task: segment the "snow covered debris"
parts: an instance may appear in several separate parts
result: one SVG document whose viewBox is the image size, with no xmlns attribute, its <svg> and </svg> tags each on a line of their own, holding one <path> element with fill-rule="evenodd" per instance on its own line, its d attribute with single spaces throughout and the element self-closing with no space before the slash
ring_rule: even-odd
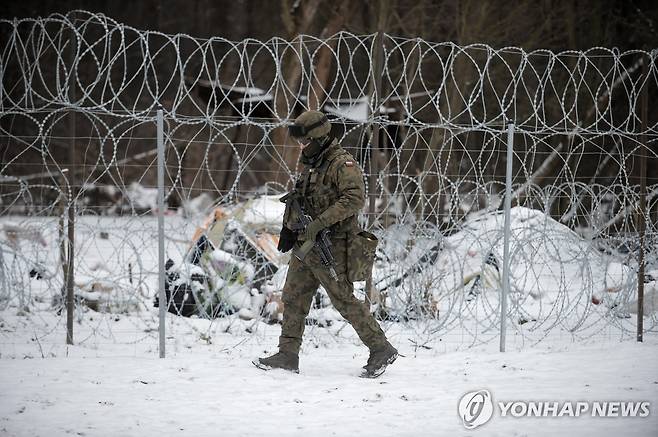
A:
<svg viewBox="0 0 658 437">
<path fill-rule="evenodd" d="M 2 226 L 8 245 L 15 250 L 19 249 L 21 241 L 36 242 L 45 247 L 48 245 L 40 229 L 33 226 L 22 226 L 15 223 L 4 223 Z"/>
<path fill-rule="evenodd" d="M 190 199 L 183 200 L 182 205 L 183 214 L 187 217 L 195 217 L 201 214 L 206 214 L 210 209 L 214 203 L 214 199 L 207 193 L 203 193 L 198 196 L 194 198 Z"/>
<path fill-rule="evenodd" d="M 645 317 L 658 313 L 658 281 L 652 281 L 645 284 L 643 306 L 643 310 Z M 638 302 L 637 298 L 624 304 L 620 309 L 623 314 L 638 314 Z"/>
<path fill-rule="evenodd" d="M 141 309 L 141 301 L 133 290 L 125 289 L 113 281 L 103 280 L 93 280 L 82 283 L 77 282 L 74 292 L 76 301 L 97 312 L 120 314 L 131 314 L 138 313 Z"/>
<path fill-rule="evenodd" d="M 263 196 L 247 201 L 244 205 L 239 208 L 238 212 L 235 216 L 235 219 L 246 225 L 253 227 L 258 227 L 268 229 L 276 232 L 280 231 L 285 208 L 285 205 L 280 200 L 280 196 Z"/>
<path fill-rule="evenodd" d="M 436 306 L 439 312 L 454 311 L 455 306 L 470 301 L 482 291 L 487 292 L 494 307 L 502 284 L 501 277 L 503 254 L 503 231 L 504 217 L 501 211 L 470 218 L 453 234 L 436 238 L 434 233 L 419 237 L 413 234 L 409 226 L 392 227 L 379 239 L 383 241 L 379 260 L 374 269 L 375 286 L 386 295 L 385 306 L 390 313 L 408 317 Z M 612 306 L 627 300 L 635 288 L 636 274 L 630 267 L 601 252 L 591 243 L 540 211 L 515 206 L 511 212 L 511 298 L 515 307 L 527 320 L 547 317 L 554 305 L 578 305 L 586 308 L 593 302 L 607 301 Z"/>
<path fill-rule="evenodd" d="M 132 182 L 126 190 L 126 197 L 128 198 L 123 200 L 128 203 L 137 211 L 155 211 L 157 208 L 157 188 L 147 188 L 136 182 Z"/>
<path fill-rule="evenodd" d="M 279 200 L 280 196 L 262 196 L 236 204 L 216 208 L 206 222 L 195 232 L 191 248 L 180 265 L 171 269 L 168 293 L 182 302 L 169 310 L 184 315 L 198 314 L 203 317 L 214 317 L 239 312 L 241 319 L 257 318 L 263 311 L 266 304 L 253 296 L 264 293 L 257 290 L 282 266 L 287 262 L 288 256 L 277 252 L 278 236 L 285 207 Z M 181 305 L 187 305 L 190 311 L 181 312 Z"/>
<path fill-rule="evenodd" d="M 370 112 L 369 96 L 364 96 L 356 99 L 344 99 L 336 101 L 327 104 L 323 107 L 323 111 L 341 118 L 341 119 L 354 121 L 360 123 L 368 122 L 371 115 Z M 380 114 L 396 113 L 396 108 L 389 107 L 382 105 L 380 108 Z"/>
</svg>

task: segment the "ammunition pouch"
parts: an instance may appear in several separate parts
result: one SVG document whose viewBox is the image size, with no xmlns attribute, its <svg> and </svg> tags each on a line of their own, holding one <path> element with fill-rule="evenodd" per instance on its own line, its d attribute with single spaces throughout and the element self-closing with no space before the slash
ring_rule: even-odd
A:
<svg viewBox="0 0 658 437">
<path fill-rule="evenodd" d="M 371 233 L 366 231 L 361 231 L 355 234 L 348 235 L 347 250 L 348 259 L 347 268 L 347 274 L 349 282 L 364 281 L 370 278 L 372 273 L 372 268 L 374 263 L 375 253 L 378 242 L 377 237 Z"/>
</svg>

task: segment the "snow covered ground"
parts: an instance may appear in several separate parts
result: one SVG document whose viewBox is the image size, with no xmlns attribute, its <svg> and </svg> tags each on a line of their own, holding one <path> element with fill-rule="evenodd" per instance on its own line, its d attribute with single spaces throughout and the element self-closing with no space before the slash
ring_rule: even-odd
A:
<svg viewBox="0 0 658 437">
<path fill-rule="evenodd" d="M 65 313 L 58 314 L 52 304 L 62 288 L 55 218 L 1 217 L 0 223 L 40 230 L 46 242 L 24 242 L 2 254 L 4 267 L 0 297 L 0 435 L 85 435 L 89 436 L 212 435 L 433 435 L 657 435 L 658 425 L 658 341 L 655 312 L 645 315 L 645 344 L 634 343 L 635 315 L 612 303 L 629 303 L 634 288 L 628 265 L 619 265 L 536 213 L 520 211 L 514 232 L 517 239 L 512 301 L 519 310 L 509 315 L 507 353 L 499 354 L 496 276 L 487 261 L 490 253 L 500 260 L 499 216 L 475 220 L 465 232 L 448 237 L 433 263 L 436 269 L 408 269 L 424 252 L 417 249 L 437 242 L 418 241 L 410 253 L 403 244 L 393 262 L 411 273 L 396 289 L 416 289 L 425 278 L 436 279 L 440 308 L 439 317 L 383 323 L 391 342 L 404 354 L 379 380 L 364 380 L 357 377 L 368 356 L 348 324 L 334 316 L 330 326 L 307 326 L 299 376 L 279 371 L 265 373 L 250 365 L 250 359 L 275 351 L 280 326 L 233 316 L 212 320 L 167 316 L 167 359 L 158 359 L 157 310 L 151 306 L 157 283 L 155 222 L 152 216 L 118 219 L 111 217 L 81 217 L 78 221 L 76 283 L 90 295 L 109 292 L 115 305 L 100 313 L 80 306 L 75 313 L 74 346 L 65 346 Z M 482 389 L 490 390 L 494 401 L 650 402 L 650 417 L 605 418 L 597 417 L 502 418 L 497 406 L 490 421 L 475 430 L 466 430 L 456 409 L 463 394 Z M 195 225 L 179 216 L 167 218 L 166 254 L 179 263 L 186 250 Z M 482 292 L 472 299 L 466 298 L 478 272 L 482 272 Z M 29 270 L 43 267 L 41 280 L 30 276 Z M 646 288 L 655 293 L 655 281 Z"/>
<path fill-rule="evenodd" d="M 392 340 L 404 355 L 380 379 L 366 380 L 356 377 L 367 358 L 367 351 L 353 341 L 323 341 L 320 333 L 312 332 L 301 356 L 300 375 L 281 371 L 262 372 L 250 364 L 252 358 L 275 350 L 278 326 L 264 326 L 257 335 L 243 336 L 219 332 L 205 342 L 190 329 L 168 339 L 169 357 L 159 360 L 154 341 L 91 348 L 85 346 L 43 345 L 44 359 L 27 333 L 13 332 L 13 352 L 4 344 L 0 366 L 0 434 L 14 436 L 151 436 L 174 435 L 188 436 L 335 435 L 341 436 L 510 435 L 546 436 L 550 435 L 635 436 L 655 436 L 658 424 L 658 337 L 647 336 L 645 343 L 605 341 L 599 343 L 543 342 L 532 348 L 498 353 L 496 342 L 457 351 L 438 344 L 417 348 L 406 339 L 405 332 L 390 331 Z M 489 389 L 495 401 L 650 401 L 650 417 L 502 417 L 496 408 L 491 421 L 474 430 L 466 430 L 458 413 L 459 400 L 466 392 Z M 6 341 L 8 326 L 19 327 L 12 318 L 4 318 L 3 336 Z"/>
<path fill-rule="evenodd" d="M 170 435 L 193 436 L 326 435 L 398 436 L 451 435 L 531 435 L 654 436 L 658 427 L 658 335 L 648 332 L 640 345 L 630 335 L 619 341 L 619 332 L 612 326 L 607 333 L 596 329 L 583 339 L 554 328 L 539 344 L 529 344 L 524 336 L 509 330 L 507 353 L 499 353 L 497 332 L 479 332 L 474 343 L 472 337 L 475 327 L 466 332 L 434 333 L 428 323 L 382 323 L 390 340 L 403 354 L 380 379 L 366 380 L 357 377 L 368 356 L 351 327 L 339 321 L 328 327 L 307 326 L 298 375 L 281 371 L 261 372 L 250 363 L 252 358 L 275 352 L 280 326 L 238 319 L 237 315 L 214 320 L 180 318 L 167 313 L 167 358 L 158 359 L 156 308 L 135 316 L 84 312 L 75 319 L 74 346 L 65 346 L 65 320 L 46 310 L 18 316 L 11 310 L 0 311 L 0 435 L 21 436 L 152 436 Z M 490 390 L 494 401 L 650 402 L 650 417 L 501 417 L 498 406 L 489 422 L 473 430 L 466 430 L 458 413 L 458 403 L 465 393 L 483 389 Z"/>
</svg>

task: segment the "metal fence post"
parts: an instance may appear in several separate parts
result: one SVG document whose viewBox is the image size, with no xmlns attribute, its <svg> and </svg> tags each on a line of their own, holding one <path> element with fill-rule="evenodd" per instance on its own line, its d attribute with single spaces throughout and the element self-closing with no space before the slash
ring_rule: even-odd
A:
<svg viewBox="0 0 658 437">
<path fill-rule="evenodd" d="M 370 228 L 374 225 L 376 213 L 376 198 L 377 194 L 376 187 L 379 169 L 378 162 L 379 158 L 380 128 L 378 124 L 374 119 L 379 116 L 380 111 L 382 88 L 382 79 L 384 48 L 383 29 L 379 29 L 374 41 L 373 66 L 374 79 L 373 88 L 374 97 L 373 102 L 374 107 L 371 116 L 373 120 L 369 122 L 372 130 L 371 140 L 369 143 L 369 151 L 368 200 L 367 226 Z M 370 305 L 377 300 L 372 278 L 372 273 L 366 278 L 366 302 Z"/>
<path fill-rule="evenodd" d="M 642 88 L 640 98 L 640 113 L 641 123 L 640 146 L 638 149 L 640 154 L 639 173 L 640 184 L 639 203 L 639 211 L 637 214 L 637 219 L 639 238 L 638 279 L 637 320 L 636 338 L 638 342 L 643 342 L 644 292 L 646 253 L 645 249 L 646 239 L 646 203 L 647 191 L 646 187 L 647 165 L 647 156 L 649 152 L 649 148 L 647 139 L 648 121 L 648 101 L 649 73 L 649 66 L 652 61 L 652 54 L 644 59 L 642 72 L 642 76 L 645 82 Z"/>
<path fill-rule="evenodd" d="M 501 303 L 500 342 L 500 352 L 505 352 L 506 326 L 507 301 L 510 285 L 510 235 L 511 231 L 510 226 L 511 197 L 513 150 L 514 123 L 509 123 L 507 133 L 507 147 L 506 176 L 504 208 L 504 241 L 503 264 L 503 273 L 501 295 L 500 299 Z"/>
<path fill-rule="evenodd" d="M 0 299 L 3 299 L 5 293 L 9 293 L 7 285 L 7 282 L 5 270 L 5 266 L 2 246 L 1 244 L 0 247 Z"/>
<path fill-rule="evenodd" d="M 158 211 L 158 269 L 159 317 L 159 358 L 165 358 L 165 317 L 167 304 L 165 294 L 165 280 L 164 239 L 164 146 L 163 123 L 163 112 L 160 108 L 157 112 L 157 163 Z"/>
<path fill-rule="evenodd" d="M 68 185 L 69 195 L 67 232 L 68 244 L 68 250 L 66 282 L 66 299 L 67 321 L 67 328 L 66 343 L 73 346 L 73 319 L 75 307 L 74 287 L 75 263 L 75 201 L 73 191 L 75 189 Z M 70 177 L 73 178 L 74 171 L 70 171 Z"/>
<path fill-rule="evenodd" d="M 69 133 L 70 137 L 69 146 L 69 159 L 70 171 L 68 175 L 68 197 L 69 195 L 67 232 L 68 238 L 67 281 L 66 288 L 67 330 L 66 343 L 73 346 L 73 319 L 75 307 L 74 279 L 75 271 L 75 225 L 76 199 L 79 192 L 80 191 L 76 185 L 76 173 L 77 169 L 76 162 L 76 110 L 69 110 Z M 74 73 L 77 67 L 76 62 L 76 47 L 77 45 L 75 32 L 71 29 L 69 36 L 69 57 L 70 67 L 68 82 L 68 91 L 71 107 L 76 104 L 76 83 Z M 84 180 L 84 173 L 80 179 Z M 75 13 L 72 18 L 75 19 Z"/>
</svg>

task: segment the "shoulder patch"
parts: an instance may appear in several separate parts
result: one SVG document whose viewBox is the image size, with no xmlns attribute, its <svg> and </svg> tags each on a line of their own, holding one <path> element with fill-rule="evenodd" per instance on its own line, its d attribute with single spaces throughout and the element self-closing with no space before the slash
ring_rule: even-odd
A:
<svg viewBox="0 0 658 437">
<path fill-rule="evenodd" d="M 346 160 L 344 164 L 347 167 L 353 167 L 354 165 L 354 161 L 348 160 Z"/>
</svg>

